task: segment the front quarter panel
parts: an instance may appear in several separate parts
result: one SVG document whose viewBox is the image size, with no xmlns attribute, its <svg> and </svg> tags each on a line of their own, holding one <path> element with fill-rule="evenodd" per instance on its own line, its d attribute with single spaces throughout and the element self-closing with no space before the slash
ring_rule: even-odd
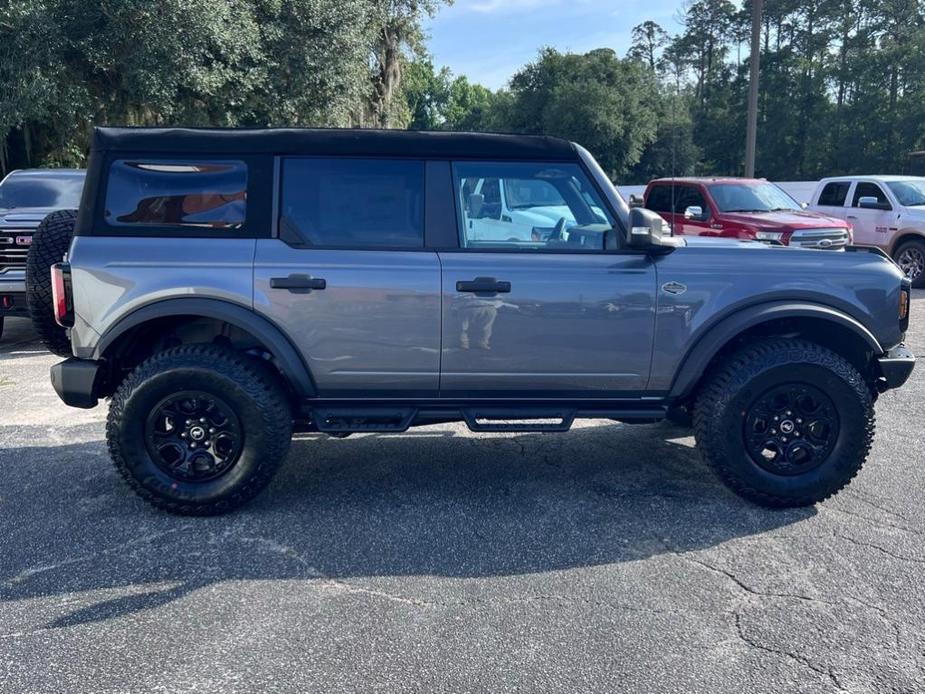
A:
<svg viewBox="0 0 925 694">
<path fill-rule="evenodd" d="M 897 311 L 902 274 L 892 262 L 875 253 L 806 250 L 743 242 L 734 245 L 715 241 L 712 248 L 708 243 L 681 248 L 657 259 L 658 299 L 655 346 L 649 391 L 667 391 L 688 354 L 715 324 L 749 307 L 777 302 L 803 302 L 836 310 L 859 323 L 871 333 L 883 350 L 901 341 Z"/>
</svg>

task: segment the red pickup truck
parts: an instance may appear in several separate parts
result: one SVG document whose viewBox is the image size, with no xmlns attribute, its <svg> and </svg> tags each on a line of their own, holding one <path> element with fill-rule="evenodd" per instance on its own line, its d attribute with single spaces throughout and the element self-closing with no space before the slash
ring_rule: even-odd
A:
<svg viewBox="0 0 925 694">
<path fill-rule="evenodd" d="M 648 184 L 644 196 L 644 207 L 657 212 L 669 222 L 675 235 L 691 235 L 729 237 L 810 248 L 831 249 L 843 248 L 851 242 L 851 226 L 843 220 L 806 210 L 779 187 L 765 180 L 737 178 L 676 178 L 654 180 Z"/>
</svg>

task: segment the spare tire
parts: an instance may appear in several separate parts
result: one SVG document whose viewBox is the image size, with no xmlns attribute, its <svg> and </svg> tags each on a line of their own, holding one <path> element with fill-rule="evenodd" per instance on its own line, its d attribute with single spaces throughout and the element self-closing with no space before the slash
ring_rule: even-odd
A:
<svg viewBox="0 0 925 694">
<path fill-rule="evenodd" d="M 35 231 L 27 258 L 26 271 L 26 290 L 28 307 L 33 326 L 42 344 L 54 354 L 65 357 L 71 356 L 71 346 L 66 330 L 55 322 L 50 269 L 54 263 L 61 262 L 70 246 L 77 217 L 77 210 L 60 210 L 47 215 Z"/>
</svg>

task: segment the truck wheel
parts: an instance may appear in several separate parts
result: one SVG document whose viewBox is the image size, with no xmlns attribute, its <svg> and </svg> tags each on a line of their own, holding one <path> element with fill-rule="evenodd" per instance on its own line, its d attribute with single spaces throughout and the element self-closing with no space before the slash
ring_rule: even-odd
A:
<svg viewBox="0 0 925 694">
<path fill-rule="evenodd" d="M 742 348 L 710 375 L 699 395 L 694 410 L 695 437 L 702 455 L 728 486 L 742 496 L 767 507 L 793 507 L 814 504 L 841 490 L 859 472 L 868 454 L 876 425 L 871 393 L 860 373 L 846 359 L 816 344 L 798 339 L 768 339 Z"/>
<path fill-rule="evenodd" d="M 151 357 L 138 366 L 117 389 L 111 403 L 106 430 L 109 452 L 118 471 L 138 494 L 157 508 L 183 515 L 212 515 L 229 512 L 248 502 L 267 485 L 288 451 L 292 434 L 292 411 L 278 379 L 265 365 L 248 356 L 220 346 L 199 344 L 174 347 Z"/>
<path fill-rule="evenodd" d="M 912 282 L 912 286 L 916 288 L 921 288 L 925 287 L 925 241 L 914 239 L 903 243 L 894 251 L 894 259 L 904 273 Z"/>
<path fill-rule="evenodd" d="M 51 352 L 62 357 L 71 357 L 71 346 L 65 329 L 55 322 L 50 273 L 51 265 L 61 261 L 68 250 L 72 239 L 77 216 L 77 210 L 60 210 L 46 216 L 34 233 L 27 258 L 26 271 L 26 290 L 28 307 L 33 326 L 42 344 Z"/>
</svg>

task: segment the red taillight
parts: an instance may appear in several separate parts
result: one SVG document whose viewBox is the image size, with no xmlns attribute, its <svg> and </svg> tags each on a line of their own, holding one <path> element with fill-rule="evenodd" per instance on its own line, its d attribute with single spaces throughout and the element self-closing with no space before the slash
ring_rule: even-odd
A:
<svg viewBox="0 0 925 694">
<path fill-rule="evenodd" d="M 70 269 L 68 263 L 57 263 L 51 266 L 51 279 L 53 303 L 56 322 L 63 327 L 71 327 L 73 323 L 73 306 L 70 294 Z"/>
</svg>

